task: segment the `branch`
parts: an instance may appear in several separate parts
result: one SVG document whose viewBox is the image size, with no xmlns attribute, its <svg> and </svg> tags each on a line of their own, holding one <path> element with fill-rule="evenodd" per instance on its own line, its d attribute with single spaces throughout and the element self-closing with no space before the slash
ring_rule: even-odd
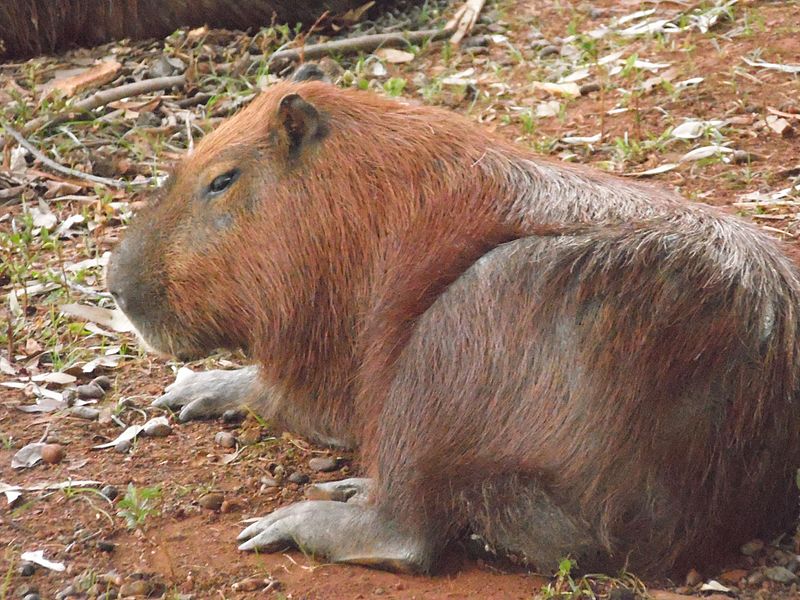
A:
<svg viewBox="0 0 800 600">
<path fill-rule="evenodd" d="M 52 117 L 40 117 L 32 120 L 22 129 L 27 135 L 43 127 L 50 127 L 65 122 L 78 114 L 87 112 L 121 99 L 147 93 L 183 86 L 186 81 L 186 75 L 177 75 L 143 80 L 106 90 L 99 91 L 86 98 L 67 107 L 66 110 Z"/>
<path fill-rule="evenodd" d="M 428 40 L 438 40 L 453 34 L 453 29 L 446 28 L 441 30 L 423 30 L 399 33 L 374 34 L 310 45 L 302 48 L 279 50 L 272 54 L 267 63 L 284 60 L 291 61 L 298 61 L 302 55 L 303 60 L 312 60 L 335 53 L 352 53 L 362 51 L 373 51 L 378 48 L 403 46 Z"/>
<path fill-rule="evenodd" d="M 453 17 L 446 25 L 445 29 L 455 30 L 450 40 L 451 44 L 458 45 L 465 35 L 472 29 L 476 22 L 479 14 L 485 4 L 485 0 L 467 0 L 457 11 Z"/>
<path fill-rule="evenodd" d="M 132 184 L 86 173 L 61 165 L 48 157 L 41 152 L 34 146 L 20 133 L 5 123 L 4 128 L 19 144 L 29 152 L 46 167 L 55 172 L 71 177 L 88 181 L 94 183 L 119 189 L 125 188 Z"/>
</svg>

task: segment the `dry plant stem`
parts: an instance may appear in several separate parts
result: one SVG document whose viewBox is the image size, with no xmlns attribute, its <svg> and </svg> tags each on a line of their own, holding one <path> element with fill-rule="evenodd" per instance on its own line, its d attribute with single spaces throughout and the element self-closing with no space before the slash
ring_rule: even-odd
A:
<svg viewBox="0 0 800 600">
<path fill-rule="evenodd" d="M 51 117 L 41 117 L 30 121 L 23 130 L 26 134 L 31 133 L 43 127 L 50 127 L 64 122 L 72 118 L 77 114 L 83 113 L 106 105 L 112 102 L 138 95 L 183 86 L 187 80 L 185 75 L 172 76 L 148 79 L 97 92 L 86 98 L 70 106 L 63 112 Z"/>
<path fill-rule="evenodd" d="M 449 30 L 455 29 L 455 31 L 449 41 L 455 45 L 459 44 L 465 35 L 472 30 L 485 3 L 485 0 L 467 0 L 457 11 L 451 20 L 449 20 L 445 28 Z"/>
<path fill-rule="evenodd" d="M 335 53 L 352 53 L 362 51 L 373 51 L 381 47 L 393 47 L 422 42 L 429 39 L 434 40 L 441 39 L 448 36 L 452 33 L 452 29 L 445 28 L 441 30 L 422 30 L 403 33 L 396 33 L 374 34 L 310 45 L 302 48 L 279 50 L 272 54 L 269 59 L 269 63 L 282 60 L 297 61 L 303 56 L 303 60 L 314 60 L 323 56 Z"/>
<path fill-rule="evenodd" d="M 106 186 L 120 189 L 126 187 L 131 184 L 86 173 L 61 165 L 46 156 L 28 141 L 25 137 L 7 124 L 4 126 L 7 132 L 24 148 L 45 166 L 51 170 L 64 175 L 75 178 Z"/>
</svg>

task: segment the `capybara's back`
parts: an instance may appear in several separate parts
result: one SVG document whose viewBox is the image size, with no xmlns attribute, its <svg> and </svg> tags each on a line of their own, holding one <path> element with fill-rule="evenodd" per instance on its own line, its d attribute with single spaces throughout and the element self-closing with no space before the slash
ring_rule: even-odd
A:
<svg viewBox="0 0 800 600">
<path fill-rule="evenodd" d="M 798 275 L 778 243 L 748 223 L 659 189 L 581 168 L 545 161 L 447 113 L 311 82 L 276 85 L 205 139 L 178 169 L 162 198 L 138 217 L 109 265 L 109 287 L 146 340 L 162 351 L 194 357 L 217 347 L 242 348 L 258 365 L 259 379 L 249 372 L 240 389 L 259 386 L 260 408 L 272 420 L 318 440 L 360 444 L 370 482 L 347 480 L 325 499 L 284 507 L 243 531 L 243 549 L 276 550 L 293 544 L 331 560 L 410 570 L 429 570 L 444 544 L 471 529 L 499 550 L 514 553 L 545 571 L 569 554 L 584 568 L 635 568 L 663 574 L 676 566 L 709 565 L 751 537 L 769 535 L 793 524 L 796 508 L 795 471 L 800 464 L 798 385 Z M 371 503 L 338 502 L 355 491 Z"/>
</svg>

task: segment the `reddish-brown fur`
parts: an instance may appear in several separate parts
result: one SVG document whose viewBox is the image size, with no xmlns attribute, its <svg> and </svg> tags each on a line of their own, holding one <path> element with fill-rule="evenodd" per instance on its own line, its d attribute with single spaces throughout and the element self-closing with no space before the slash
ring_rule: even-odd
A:
<svg viewBox="0 0 800 600">
<path fill-rule="evenodd" d="M 114 285 L 136 287 L 133 320 L 152 345 L 171 353 L 198 355 L 217 347 L 241 348 L 257 362 L 266 381 L 285 395 L 286 422 L 309 433 L 360 443 L 369 473 L 377 479 L 376 507 L 437 549 L 468 526 L 499 546 L 544 563 L 572 551 L 588 566 L 632 566 L 663 572 L 675 565 L 710 563 L 752 536 L 767 534 L 791 523 L 796 507 L 793 473 L 800 464 L 798 433 L 798 279 L 778 245 L 749 225 L 661 190 L 576 167 L 542 161 L 452 114 L 312 82 L 276 85 L 205 140 L 179 168 L 163 197 L 138 217 L 110 268 Z M 278 102 L 295 92 L 320 111 L 320 129 L 295 152 Z M 210 203 L 199 196 L 205 185 L 235 166 L 242 174 L 228 194 Z"/>
<path fill-rule="evenodd" d="M 116 39 L 129 38 L 137 39 L 166 36 L 181 26 L 197 26 L 206 25 L 244 30 L 270 24 L 274 18 L 278 23 L 312 22 L 326 11 L 336 15 L 358 5 L 356 0 L 143 0 L 4 0 L 0 5 L 0 57 L 17 58 L 58 51 L 71 47 L 95 45 Z"/>
</svg>

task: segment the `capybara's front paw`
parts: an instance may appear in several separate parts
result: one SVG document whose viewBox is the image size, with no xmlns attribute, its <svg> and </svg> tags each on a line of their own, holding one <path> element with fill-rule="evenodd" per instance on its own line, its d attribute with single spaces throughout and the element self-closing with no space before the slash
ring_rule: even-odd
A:
<svg viewBox="0 0 800 600">
<path fill-rule="evenodd" d="M 165 393 L 153 402 L 153 406 L 168 409 L 174 412 L 180 411 L 178 418 L 182 421 L 205 419 L 219 417 L 227 410 L 240 407 L 249 397 L 257 380 L 257 370 L 254 366 L 235 370 L 214 370 L 202 372 L 194 372 L 187 368 L 180 368 L 174 382 L 165 388 Z"/>
</svg>

